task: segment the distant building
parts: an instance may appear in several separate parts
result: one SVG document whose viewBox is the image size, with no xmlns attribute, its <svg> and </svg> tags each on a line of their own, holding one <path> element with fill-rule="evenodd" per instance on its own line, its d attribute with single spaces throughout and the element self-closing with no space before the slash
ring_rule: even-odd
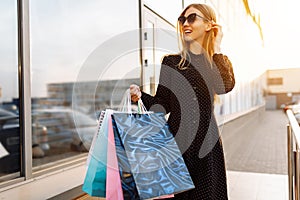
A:
<svg viewBox="0 0 300 200">
<path fill-rule="evenodd" d="M 265 81 L 265 86 L 266 108 L 268 109 L 276 109 L 280 108 L 281 105 L 286 103 L 295 101 L 300 100 L 300 69 L 298 68 L 290 68 L 288 69 L 281 69 L 267 70 L 264 74 L 266 82 Z"/>
<path fill-rule="evenodd" d="M 37 106 L 42 107 L 65 106 L 72 106 L 72 100 L 75 105 L 77 109 L 83 111 L 88 114 L 94 111 L 94 109 L 99 110 L 107 108 L 112 106 L 112 103 L 114 106 L 119 104 L 125 92 L 129 87 L 131 83 L 140 84 L 140 78 L 136 78 L 132 79 L 110 80 L 95 82 L 96 81 L 82 82 L 56 83 L 52 83 L 47 85 L 47 98 L 34 99 L 33 103 L 33 107 L 36 108 Z"/>
</svg>

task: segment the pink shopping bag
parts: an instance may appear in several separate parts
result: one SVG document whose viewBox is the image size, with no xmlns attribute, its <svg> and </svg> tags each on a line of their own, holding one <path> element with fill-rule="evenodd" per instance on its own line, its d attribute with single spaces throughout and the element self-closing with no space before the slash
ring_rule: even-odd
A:
<svg viewBox="0 0 300 200">
<path fill-rule="evenodd" d="M 114 135 L 111 116 L 109 116 L 108 135 L 107 156 L 107 166 L 106 187 L 106 199 L 109 200 L 123 200 L 123 193 L 122 188 L 119 171 L 115 145 Z"/>
</svg>

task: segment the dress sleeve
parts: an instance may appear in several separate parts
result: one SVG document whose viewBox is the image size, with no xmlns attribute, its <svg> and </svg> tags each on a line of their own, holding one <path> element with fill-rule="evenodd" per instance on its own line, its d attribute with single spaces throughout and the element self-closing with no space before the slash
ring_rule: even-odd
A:
<svg viewBox="0 0 300 200">
<path fill-rule="evenodd" d="M 159 82 L 155 96 L 152 96 L 144 92 L 142 92 L 142 94 L 141 98 L 144 104 L 147 109 L 156 112 L 163 112 L 167 115 L 170 111 L 170 97 L 171 93 L 170 88 L 171 76 L 168 58 L 166 55 L 163 59 L 161 66 Z"/>
<path fill-rule="evenodd" d="M 229 92 L 234 88 L 235 84 L 235 79 L 232 64 L 231 62 L 226 55 L 220 54 L 214 54 L 213 57 L 213 61 L 214 85 L 214 89 L 217 94 L 224 94 Z"/>
</svg>

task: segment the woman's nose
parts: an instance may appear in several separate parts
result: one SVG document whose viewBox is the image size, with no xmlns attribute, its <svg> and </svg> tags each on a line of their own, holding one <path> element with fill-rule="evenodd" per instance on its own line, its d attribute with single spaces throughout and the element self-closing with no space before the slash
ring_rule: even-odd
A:
<svg viewBox="0 0 300 200">
<path fill-rule="evenodd" d="M 186 19 L 184 23 L 183 22 L 183 26 L 188 26 L 189 24 L 188 20 Z"/>
</svg>

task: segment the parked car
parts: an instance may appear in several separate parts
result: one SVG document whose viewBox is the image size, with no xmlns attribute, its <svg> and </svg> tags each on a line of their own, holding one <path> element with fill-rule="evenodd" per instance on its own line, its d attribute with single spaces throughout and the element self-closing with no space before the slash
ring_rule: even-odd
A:
<svg viewBox="0 0 300 200">
<path fill-rule="evenodd" d="M 283 110 L 285 112 L 290 109 L 290 110 L 294 110 L 292 109 L 297 110 L 295 109 L 300 110 L 300 101 L 294 101 L 292 102 L 288 102 L 284 104 L 281 105 L 281 107 Z"/>
<path fill-rule="evenodd" d="M 0 107 L 0 141 L 1 143 L 8 153 L 8 155 L 0 158 L 0 174 L 12 173 L 20 171 L 21 161 L 20 151 L 21 152 L 20 136 L 19 115 L 4 109 Z M 45 156 L 45 151 L 40 147 L 47 146 L 47 129 L 45 126 L 34 124 L 32 124 L 32 158 L 40 158 Z"/>
<path fill-rule="evenodd" d="M 20 129 L 19 126 L 19 115 L 18 115 L 13 112 L 0 108 L 0 138 L 3 137 L 2 140 L 5 136 L 5 138 L 10 138 L 10 136 L 5 134 L 9 134 L 14 135 L 14 140 L 19 140 Z M 39 158 L 44 156 L 45 155 L 44 150 L 48 150 L 49 148 L 48 142 L 47 127 L 41 124 L 38 124 L 32 123 L 32 152 L 33 158 Z"/>
<path fill-rule="evenodd" d="M 59 108 L 41 109 L 37 109 L 33 110 L 33 121 L 37 124 L 41 123 L 47 126 L 48 132 L 48 139 L 50 146 L 54 145 L 58 147 L 62 145 L 69 143 L 72 150 L 79 151 L 88 151 L 91 145 L 92 140 L 96 130 L 97 125 L 97 121 L 88 115 L 84 114 L 84 113 L 67 108 L 57 107 Z"/>
<path fill-rule="evenodd" d="M 17 105 L 13 103 L 4 103 L 6 104 L 2 104 L 0 105 L 0 109 L 2 109 L 8 111 L 17 115 L 19 115 L 19 110 Z"/>
</svg>

